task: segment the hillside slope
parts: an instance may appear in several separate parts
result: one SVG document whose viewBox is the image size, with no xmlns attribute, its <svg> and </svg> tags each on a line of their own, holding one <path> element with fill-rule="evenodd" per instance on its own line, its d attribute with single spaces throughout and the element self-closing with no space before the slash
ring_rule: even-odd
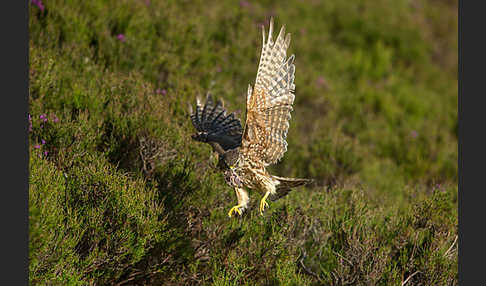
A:
<svg viewBox="0 0 486 286">
<path fill-rule="evenodd" d="M 35 0 L 29 6 L 29 88 L 30 154 L 29 177 L 29 281 L 36 285 L 394 285 L 457 285 L 457 1 L 438 0 L 418 1 L 393 0 L 363 1 L 258 1 L 170 1 L 140 0 L 46 1 L 41 5 Z M 289 52 L 296 54 L 296 96 L 288 137 L 289 148 L 282 161 L 269 169 L 275 175 L 313 178 L 316 184 L 298 189 L 271 205 L 262 218 L 257 212 L 260 194 L 250 193 L 253 207 L 241 218 L 228 218 L 227 211 L 237 202 L 234 194 L 216 168 L 216 157 L 209 146 L 191 140 L 192 129 L 187 106 L 208 92 L 224 100 L 229 111 L 238 110 L 243 120 L 247 83 L 254 83 L 261 46 L 261 28 L 273 15 L 277 30 L 283 23 L 292 36 Z"/>
</svg>

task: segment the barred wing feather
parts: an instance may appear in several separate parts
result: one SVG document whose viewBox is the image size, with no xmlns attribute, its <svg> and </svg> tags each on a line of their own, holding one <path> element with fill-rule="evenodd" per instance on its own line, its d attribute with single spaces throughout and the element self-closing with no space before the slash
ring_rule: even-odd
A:
<svg viewBox="0 0 486 286">
<path fill-rule="evenodd" d="M 290 42 L 290 34 L 285 35 L 285 28 L 283 25 L 274 43 L 272 39 L 273 25 L 273 19 L 271 19 L 268 38 L 265 37 L 265 32 L 263 29 L 263 45 L 254 88 L 249 85 L 247 99 L 246 122 L 242 140 L 242 155 L 254 162 L 258 162 L 266 166 L 275 163 L 282 158 L 287 149 L 287 144 L 286 139 L 289 126 L 289 121 L 291 117 L 292 105 L 295 97 L 294 92 L 295 88 L 294 79 L 295 67 L 293 63 L 294 59 L 294 54 L 287 59 L 286 52 Z"/>
</svg>

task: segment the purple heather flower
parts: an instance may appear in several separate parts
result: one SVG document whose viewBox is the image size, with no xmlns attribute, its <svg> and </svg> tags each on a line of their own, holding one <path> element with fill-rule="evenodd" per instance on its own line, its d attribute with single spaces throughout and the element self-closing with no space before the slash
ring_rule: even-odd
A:
<svg viewBox="0 0 486 286">
<path fill-rule="evenodd" d="M 119 41 L 124 42 L 126 41 L 126 38 L 124 34 L 119 34 L 116 36 Z"/>
<path fill-rule="evenodd" d="M 416 137 L 417 139 L 418 133 L 418 132 L 414 130 L 412 130 L 410 134 L 411 137 L 415 139 Z"/>
<path fill-rule="evenodd" d="M 45 8 L 42 2 L 42 0 L 31 0 L 31 3 L 35 5 L 42 11 L 44 11 Z"/>
<path fill-rule="evenodd" d="M 243 0 L 239 2 L 240 7 L 247 7 L 251 4 L 247 1 L 245 1 Z"/>
<path fill-rule="evenodd" d="M 41 142 L 43 145 L 47 142 L 43 139 L 42 138 Z"/>
<path fill-rule="evenodd" d="M 47 122 L 48 121 L 47 114 L 42 114 L 38 117 L 41 117 L 39 118 L 43 120 L 43 122 Z"/>
<path fill-rule="evenodd" d="M 29 124 L 29 132 L 33 131 L 32 130 L 32 118 L 30 114 L 28 114 Z"/>
<path fill-rule="evenodd" d="M 323 76 L 319 76 L 316 81 L 316 85 L 319 87 L 323 87 L 327 88 L 328 84 L 326 80 Z"/>
<path fill-rule="evenodd" d="M 59 121 L 58 117 L 54 114 L 53 115 L 53 122 L 57 123 Z"/>
<path fill-rule="evenodd" d="M 36 149 L 40 149 L 41 146 L 38 144 L 37 144 L 33 147 Z"/>
<path fill-rule="evenodd" d="M 157 89 L 156 92 L 158 94 L 166 95 L 167 93 L 166 89 Z"/>
<path fill-rule="evenodd" d="M 48 155 L 48 151 L 44 151 L 44 155 L 47 156 Z"/>
</svg>

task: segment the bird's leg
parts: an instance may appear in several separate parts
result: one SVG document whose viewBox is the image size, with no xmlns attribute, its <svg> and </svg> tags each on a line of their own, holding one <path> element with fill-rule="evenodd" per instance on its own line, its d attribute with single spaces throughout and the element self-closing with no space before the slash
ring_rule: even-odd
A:
<svg viewBox="0 0 486 286">
<path fill-rule="evenodd" d="M 260 212 L 260 216 L 261 214 L 263 217 L 263 212 L 265 209 L 265 208 L 269 206 L 267 202 L 266 201 L 266 200 L 270 193 L 270 191 L 267 191 L 261 200 L 260 205 L 260 209 L 259 207 Z"/>
<path fill-rule="evenodd" d="M 233 213 L 236 213 L 241 216 L 242 215 L 242 211 L 240 211 L 240 209 L 241 205 L 237 205 L 233 207 L 232 207 L 228 213 L 228 216 L 231 217 L 233 216 Z"/>
<path fill-rule="evenodd" d="M 247 208 L 249 202 L 249 198 L 247 193 L 243 188 L 235 187 L 235 192 L 237 197 L 238 203 L 239 204 L 230 209 L 229 213 L 228 211 L 228 216 L 232 218 L 233 213 L 237 213 L 241 216 L 246 208 Z"/>
<path fill-rule="evenodd" d="M 260 202 L 260 206 L 259 211 L 260 209 L 260 215 L 264 216 L 263 215 L 263 212 L 267 206 L 268 207 L 269 207 L 268 202 L 267 204 L 266 200 L 271 193 L 272 195 L 276 194 L 276 189 L 275 182 L 267 177 L 262 176 L 261 178 L 262 186 L 261 184 L 261 189 L 266 191 L 264 196 L 263 197 Z"/>
</svg>

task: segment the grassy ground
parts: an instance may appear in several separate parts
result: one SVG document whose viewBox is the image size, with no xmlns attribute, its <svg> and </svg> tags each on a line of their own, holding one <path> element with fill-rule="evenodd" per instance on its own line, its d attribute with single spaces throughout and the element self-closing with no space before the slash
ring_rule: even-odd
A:
<svg viewBox="0 0 486 286">
<path fill-rule="evenodd" d="M 263 1 L 255 2 L 115 0 L 72 1 L 48 0 L 42 6 L 31 4 L 29 10 L 30 83 L 29 112 L 31 116 L 29 182 L 29 280 L 32 285 L 345 285 L 457 285 L 457 1 L 439 0 L 415 1 L 396 0 L 358 1 Z M 284 23 L 292 36 L 289 52 L 296 55 L 296 101 L 288 137 L 289 149 L 282 161 L 270 169 L 276 175 L 315 178 L 315 185 L 297 189 L 282 200 L 272 203 L 262 218 L 254 207 L 241 218 L 227 218 L 227 212 L 236 202 L 235 195 L 215 168 L 216 159 L 209 146 L 191 140 L 192 129 L 186 106 L 208 91 L 225 100 L 227 108 L 244 112 L 247 85 L 254 82 L 261 45 L 261 24 L 267 25 L 273 15 L 277 30 Z M 260 200 L 260 194 L 251 193 L 253 207 Z"/>
</svg>

